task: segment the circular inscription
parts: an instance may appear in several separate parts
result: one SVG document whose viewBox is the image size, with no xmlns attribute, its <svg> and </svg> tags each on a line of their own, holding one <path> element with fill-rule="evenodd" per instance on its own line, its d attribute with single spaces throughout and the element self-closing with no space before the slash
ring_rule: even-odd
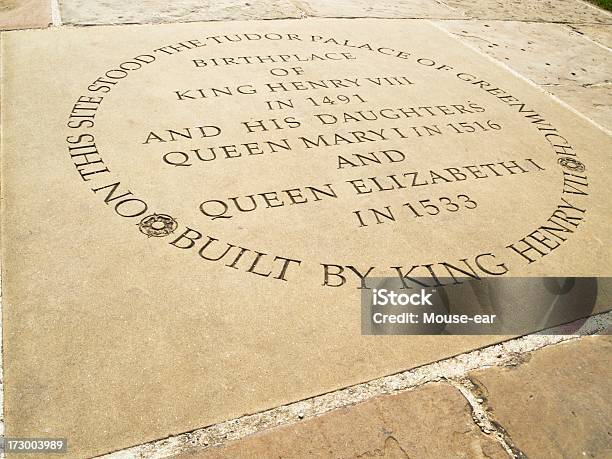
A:
<svg viewBox="0 0 612 459">
<path fill-rule="evenodd" d="M 371 40 L 338 38 L 314 33 L 244 33 L 196 38 L 156 47 L 121 62 L 91 81 L 68 119 L 68 147 L 77 172 L 95 194 L 122 219 L 136 219 L 139 232 L 223 267 L 287 282 L 307 265 L 320 267 L 322 286 L 337 287 L 392 273 L 404 278 L 502 275 L 541 260 L 567 241 L 583 221 L 588 185 L 585 166 L 573 146 L 546 113 L 536 109 L 534 95 L 523 95 L 516 79 L 481 61 L 469 69 L 459 51 L 443 57 L 428 56 L 428 50 L 404 49 L 399 38 L 386 45 Z M 493 82 L 491 77 L 503 78 L 506 85 Z"/>
</svg>

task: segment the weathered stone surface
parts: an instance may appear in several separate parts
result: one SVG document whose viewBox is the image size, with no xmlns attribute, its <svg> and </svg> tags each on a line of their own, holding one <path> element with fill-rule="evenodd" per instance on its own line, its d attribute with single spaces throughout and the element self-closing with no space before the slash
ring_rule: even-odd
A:
<svg viewBox="0 0 612 459">
<path fill-rule="evenodd" d="M 397 266 L 414 276 L 447 275 L 449 263 L 482 274 L 587 276 L 612 274 L 609 191 L 612 183 L 607 164 L 611 139 L 540 91 L 434 27 L 428 20 L 299 20 L 52 29 L 2 34 L 2 240 L 6 436 L 68 437 L 70 457 L 91 456 L 230 419 L 424 364 L 503 339 L 499 336 L 418 336 L 374 337 L 360 335 L 360 279 L 348 266 L 372 277 L 398 276 Z M 560 207 L 577 223 L 548 245 L 529 239 L 539 250 L 528 248 L 532 262 L 511 247 L 548 224 Z M 263 194 L 272 200 L 246 213 L 233 207 L 231 219 L 204 215 L 201 203 Z M 351 180 L 373 177 L 415 177 L 414 170 L 428 183 L 358 194 Z M 339 167 L 339 157 L 395 149 L 405 154 L 398 162 Z M 398 221 L 359 227 L 354 210 L 398 208 Z M 337 197 L 291 201 L 281 190 L 303 189 L 333 185 Z M 436 212 L 413 214 L 402 204 L 437 201 Z M 563 171 L 587 170 L 588 182 L 564 183 Z M 487 163 L 497 173 L 479 174 L 456 168 Z M 179 166 L 163 159 L 183 151 L 191 165 Z M 270 151 L 265 142 L 284 139 L 290 148 Z M 376 119 L 360 120 L 355 112 L 372 110 Z M 318 115 L 340 116 L 339 121 L 324 125 Z M 346 282 L 325 275 L 343 268 Z M 292 108 L 269 106 L 275 100 L 292 101 Z M 276 190 L 286 206 L 265 194 Z M 231 60 L 250 55 L 252 63 Z"/>
<path fill-rule="evenodd" d="M 51 13 L 50 2 L 47 0 L 9 0 L 0 2 L 0 30 L 8 30 L 47 27 L 51 22 Z"/>
<path fill-rule="evenodd" d="M 494 419 L 507 431 L 515 446 L 529 457 L 547 458 L 560 457 L 586 457 L 603 458 L 612 456 L 612 438 L 609 430 L 612 423 L 612 380 L 609 375 L 612 364 L 612 336 L 584 338 L 535 352 L 529 361 L 514 368 L 493 368 L 475 372 L 470 376 L 478 385 Z"/>
<path fill-rule="evenodd" d="M 158 0 L 146 0 L 135 4 L 118 0 L 106 0 L 95 2 L 84 0 L 61 0 L 63 21 L 70 24 L 156 23 L 232 19 L 259 19 L 300 17 L 304 15 L 326 17 L 431 18 L 463 18 L 517 20 L 586 23 L 612 23 L 612 17 L 604 11 L 575 0 L 552 0 L 535 2 L 487 0 L 451 0 L 447 1 L 425 0 L 410 0 L 373 2 L 366 0 L 256 0 L 252 1 L 226 0 L 219 1 L 203 0 L 182 0 L 174 2 L 165 2 Z"/>
<path fill-rule="evenodd" d="M 612 25 L 606 24 L 599 25 L 583 24 L 568 24 L 568 27 L 570 27 L 575 31 L 583 34 L 587 37 L 609 48 L 612 48 Z"/>
<path fill-rule="evenodd" d="M 438 458 L 447 457 L 473 459 L 479 458 L 504 459 L 508 457 L 499 443 L 493 438 L 482 433 L 472 420 L 469 404 L 455 388 L 447 384 L 431 384 L 422 388 L 396 395 L 379 397 L 351 407 L 335 410 L 327 414 L 292 425 L 263 432 L 222 446 L 190 451 L 175 457 L 182 459 L 211 459 L 261 457 L 302 458 L 306 457 L 327 458 L 334 457 Z"/>
<path fill-rule="evenodd" d="M 146 0 L 135 2 L 128 2 L 121 0 L 105 0 L 92 2 L 88 0 L 61 0 L 61 12 L 63 22 L 67 24 L 119 24 L 187 22 L 198 21 L 225 20 L 265 19 L 280 18 L 299 18 L 304 14 L 289 0 L 253 0 L 249 1 L 239 0 L 182 0 L 169 2 L 161 0 Z"/>
<path fill-rule="evenodd" d="M 332 1 L 322 0 L 295 0 L 297 4 L 310 16 L 333 17 L 365 17 L 388 18 L 462 18 L 466 16 L 459 8 L 452 8 L 441 2 L 437 2 L 433 0 L 385 0 L 381 1 L 359 0 L 336 0 Z"/>
<path fill-rule="evenodd" d="M 535 1 L 513 0 L 445 0 L 445 4 L 464 12 L 468 18 L 483 19 L 516 20 L 558 22 L 593 23 L 601 23 L 612 24 L 612 15 L 606 11 L 579 0 L 539 0 Z"/>
<path fill-rule="evenodd" d="M 542 86 L 545 90 L 556 96 L 577 110 L 607 129 L 612 130 L 612 81 L 608 81 L 604 83 L 591 85 L 557 84 L 559 85 Z"/>
<path fill-rule="evenodd" d="M 610 101 L 612 66 L 612 55 L 609 50 L 601 47 L 563 25 L 530 23 L 507 21 L 439 21 L 436 23 L 457 37 L 500 61 L 517 72 L 541 86 L 547 91 L 556 95 L 584 114 L 610 129 L 612 125 L 612 107 Z"/>
</svg>

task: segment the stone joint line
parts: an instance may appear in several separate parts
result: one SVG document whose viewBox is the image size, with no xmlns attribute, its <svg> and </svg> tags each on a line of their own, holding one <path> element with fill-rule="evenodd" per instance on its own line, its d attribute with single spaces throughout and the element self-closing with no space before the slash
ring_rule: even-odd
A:
<svg viewBox="0 0 612 459">
<path fill-rule="evenodd" d="M 505 429 L 491 417 L 486 404 L 486 400 L 478 390 L 478 385 L 467 376 L 469 372 L 490 367 L 514 367 L 521 364 L 529 353 L 585 336 L 603 333 L 612 323 L 612 310 L 587 318 L 578 335 L 550 334 L 556 332 L 561 333 L 567 325 L 562 325 L 534 334 L 513 339 L 399 373 L 383 377 L 346 388 L 220 423 L 188 432 L 99 456 L 104 459 L 157 459 L 166 458 L 194 448 L 203 449 L 228 443 L 272 428 L 291 424 L 322 415 L 336 409 L 355 405 L 377 396 L 395 394 L 415 389 L 428 383 L 447 382 L 459 390 L 471 407 L 473 420 L 482 432 L 495 438 L 511 458 L 520 459 L 527 457 L 514 444 Z"/>
</svg>

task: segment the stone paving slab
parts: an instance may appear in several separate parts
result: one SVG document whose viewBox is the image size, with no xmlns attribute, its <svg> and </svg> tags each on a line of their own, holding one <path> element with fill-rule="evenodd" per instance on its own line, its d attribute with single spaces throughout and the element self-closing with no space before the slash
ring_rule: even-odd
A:
<svg viewBox="0 0 612 459">
<path fill-rule="evenodd" d="M 437 21 L 437 24 L 450 32 L 455 36 L 501 62 L 563 100 L 601 125 L 612 130 L 612 106 L 610 99 L 612 92 L 612 52 L 596 44 L 565 26 L 560 24 L 549 24 L 508 21 Z M 612 30 L 612 26 L 597 26 L 608 30 Z"/>
<path fill-rule="evenodd" d="M 104 0 L 100 1 L 78 0 L 60 0 L 62 20 L 66 24 L 134 24 L 227 20 L 268 19 L 279 18 L 298 18 L 303 16 L 303 12 L 289 0 L 252 0 L 248 1 L 238 0 L 182 0 L 169 2 L 162 0 L 146 0 L 135 2 L 128 2 L 121 0 Z"/>
<path fill-rule="evenodd" d="M 544 86 L 545 90 L 553 94 L 580 112 L 587 115 L 601 126 L 612 129 L 612 83 L 609 82 L 598 85 L 586 86 L 579 86 L 571 84 L 561 84 L 548 87 Z"/>
<path fill-rule="evenodd" d="M 357 0 L 328 1 L 324 0 L 254 0 L 249 2 L 236 0 L 182 0 L 175 2 L 166 2 L 159 0 L 146 0 L 135 4 L 118 0 L 106 0 L 95 2 L 84 0 L 60 0 L 63 21 L 68 24 L 162 23 L 228 19 L 258 19 L 300 17 L 305 15 L 319 17 L 370 17 L 393 18 L 466 18 L 487 19 L 612 24 L 612 15 L 579 0 L 541 0 L 536 2 L 487 0 L 450 0 L 446 1 L 426 0 L 377 1 Z"/>
<path fill-rule="evenodd" d="M 490 435 L 485 435 L 472 420 L 470 406 L 457 389 L 448 384 L 433 384 L 397 395 L 376 397 L 358 405 L 336 410 L 322 416 L 267 431 L 217 447 L 200 450 L 195 449 L 173 457 L 180 459 L 211 459 L 236 458 L 275 457 L 290 459 L 311 458 L 365 458 L 369 457 L 402 458 L 456 458 L 475 459 L 479 458 L 504 459 L 508 456 L 500 444 Z"/>
<path fill-rule="evenodd" d="M 0 30 L 8 30 L 47 27 L 51 22 L 51 5 L 49 0 L 8 0 L 0 2 Z"/>
<path fill-rule="evenodd" d="M 444 0 L 445 4 L 464 12 L 468 18 L 479 19 L 489 19 L 548 22 L 596 23 L 612 24 L 612 15 L 601 8 L 597 8 L 585 1 L 577 0 L 534 0 L 530 1 L 518 0 Z"/>
<path fill-rule="evenodd" d="M 575 24 L 568 24 L 568 26 L 578 32 L 583 34 L 590 39 L 596 41 L 596 42 L 609 48 L 612 48 L 612 25 L 605 24 L 605 25 L 576 24 Z"/>
<path fill-rule="evenodd" d="M 448 7 L 445 3 L 432 0 L 384 0 L 380 1 L 360 0 L 336 0 L 332 1 L 322 0 L 297 0 L 296 4 L 300 6 L 308 16 L 323 17 L 364 17 L 387 18 L 462 18 L 466 17 L 461 9 Z"/>
<path fill-rule="evenodd" d="M 3 244 L 5 393 L 7 434 L 45 436 L 59 432 L 70 438 L 69 456 L 76 457 L 98 454 L 204 426 L 410 368 L 503 339 L 498 336 L 418 336 L 381 339 L 359 335 L 358 277 L 341 290 L 325 285 L 322 263 L 371 266 L 392 277 L 398 265 L 430 267 L 442 260 L 501 257 L 490 269 L 506 267 L 515 275 L 609 275 L 609 176 L 604 156 L 611 139 L 522 80 L 423 21 L 305 20 L 54 29 L 3 34 L 3 62 L 11 62 L 3 76 L 2 205 Z M 239 121 L 262 115 L 265 94 L 237 94 L 224 103 L 177 97 L 176 91 L 208 85 L 251 84 L 262 92 L 271 80 L 271 62 L 243 70 L 195 67 L 193 60 L 261 54 L 263 36 L 270 32 L 265 54 L 329 52 L 350 51 L 350 62 L 303 62 L 305 78 L 318 79 L 409 75 L 420 89 L 412 92 L 411 85 L 378 86 L 374 77 L 367 92 L 372 108 L 439 105 L 456 120 L 498 120 L 510 134 L 497 138 L 493 129 L 463 140 L 447 135 L 412 151 L 416 160 L 411 167 L 438 168 L 473 161 L 499 161 L 523 154 L 542 162 L 542 174 L 512 177 L 489 187 L 460 184 L 483 197 L 476 218 L 447 215 L 441 220 L 410 220 L 412 231 L 383 227 L 361 234 L 348 223 L 355 197 L 310 213 L 294 207 L 275 219 L 262 212 L 228 223 L 205 220 L 199 208 L 203 193 L 244 193 L 270 186 L 301 186 L 321 176 L 337 181 L 333 154 L 297 147 L 296 154 L 200 168 L 177 169 L 160 161 L 167 145 L 143 143 L 149 131 L 219 122 L 227 133 L 224 142 L 249 141 Z M 569 166 L 588 169 L 590 183 L 570 187 L 575 222 L 586 207 L 589 219 L 533 264 L 507 246 L 547 222 L 566 191 L 562 168 Z M 116 209 L 133 193 L 157 212 L 177 216 L 176 227 L 160 237 L 140 220 L 143 214 L 121 215 Z M 550 120 L 569 140 L 579 160 L 558 162 L 558 153 L 524 113 Z M 253 271 L 260 258 L 271 253 L 294 256 L 303 264 L 288 271 Z M 203 240 L 211 230 L 209 241 L 240 251 L 229 260 L 202 259 Z M 313 106 L 302 96 L 294 115 L 308 121 L 299 134 L 313 135 Z M 235 41 L 220 38 L 246 32 L 259 39 Z M 202 230 L 198 246 L 187 241 L 190 228 Z M 465 108 L 468 100 L 486 113 L 481 117 Z M 512 108 L 498 98 L 507 94 L 520 102 Z M 379 45 L 370 49 L 354 46 L 363 39 Z M 92 161 L 80 162 L 78 151 L 84 148 Z M 455 113 L 442 103 L 464 104 Z M 191 149 L 191 141 L 178 139 L 178 145 Z M 453 182 L 435 185 L 452 192 Z M 504 90 L 484 85 L 486 79 Z M 310 34 L 335 40 L 310 39 Z M 123 185 L 118 198 L 113 186 Z"/>
<path fill-rule="evenodd" d="M 545 458 L 570 457 L 575 458 L 582 457 L 605 458 L 612 456 L 612 437 L 610 433 L 612 422 L 612 380 L 609 375 L 612 364 L 612 336 L 599 336 L 584 338 L 541 350 L 532 354 L 530 360 L 514 368 L 492 368 L 474 372 L 469 376 L 477 385 L 479 394 L 485 401 L 491 417 L 506 430 L 515 447 L 530 457 Z"/>
</svg>

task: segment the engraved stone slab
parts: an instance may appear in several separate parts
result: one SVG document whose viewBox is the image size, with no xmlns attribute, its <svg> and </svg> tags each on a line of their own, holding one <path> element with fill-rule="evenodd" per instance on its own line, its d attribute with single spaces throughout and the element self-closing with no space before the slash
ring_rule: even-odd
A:
<svg viewBox="0 0 612 459">
<path fill-rule="evenodd" d="M 2 215 L 5 416 L 8 436 L 66 437 L 70 457 L 91 456 L 202 426 L 385 375 L 491 343 L 501 337 L 360 336 L 360 286 L 383 276 L 469 276 L 611 275 L 609 137 L 526 82 L 426 22 L 387 20 L 305 20 L 90 28 L 3 34 Z"/>
</svg>

